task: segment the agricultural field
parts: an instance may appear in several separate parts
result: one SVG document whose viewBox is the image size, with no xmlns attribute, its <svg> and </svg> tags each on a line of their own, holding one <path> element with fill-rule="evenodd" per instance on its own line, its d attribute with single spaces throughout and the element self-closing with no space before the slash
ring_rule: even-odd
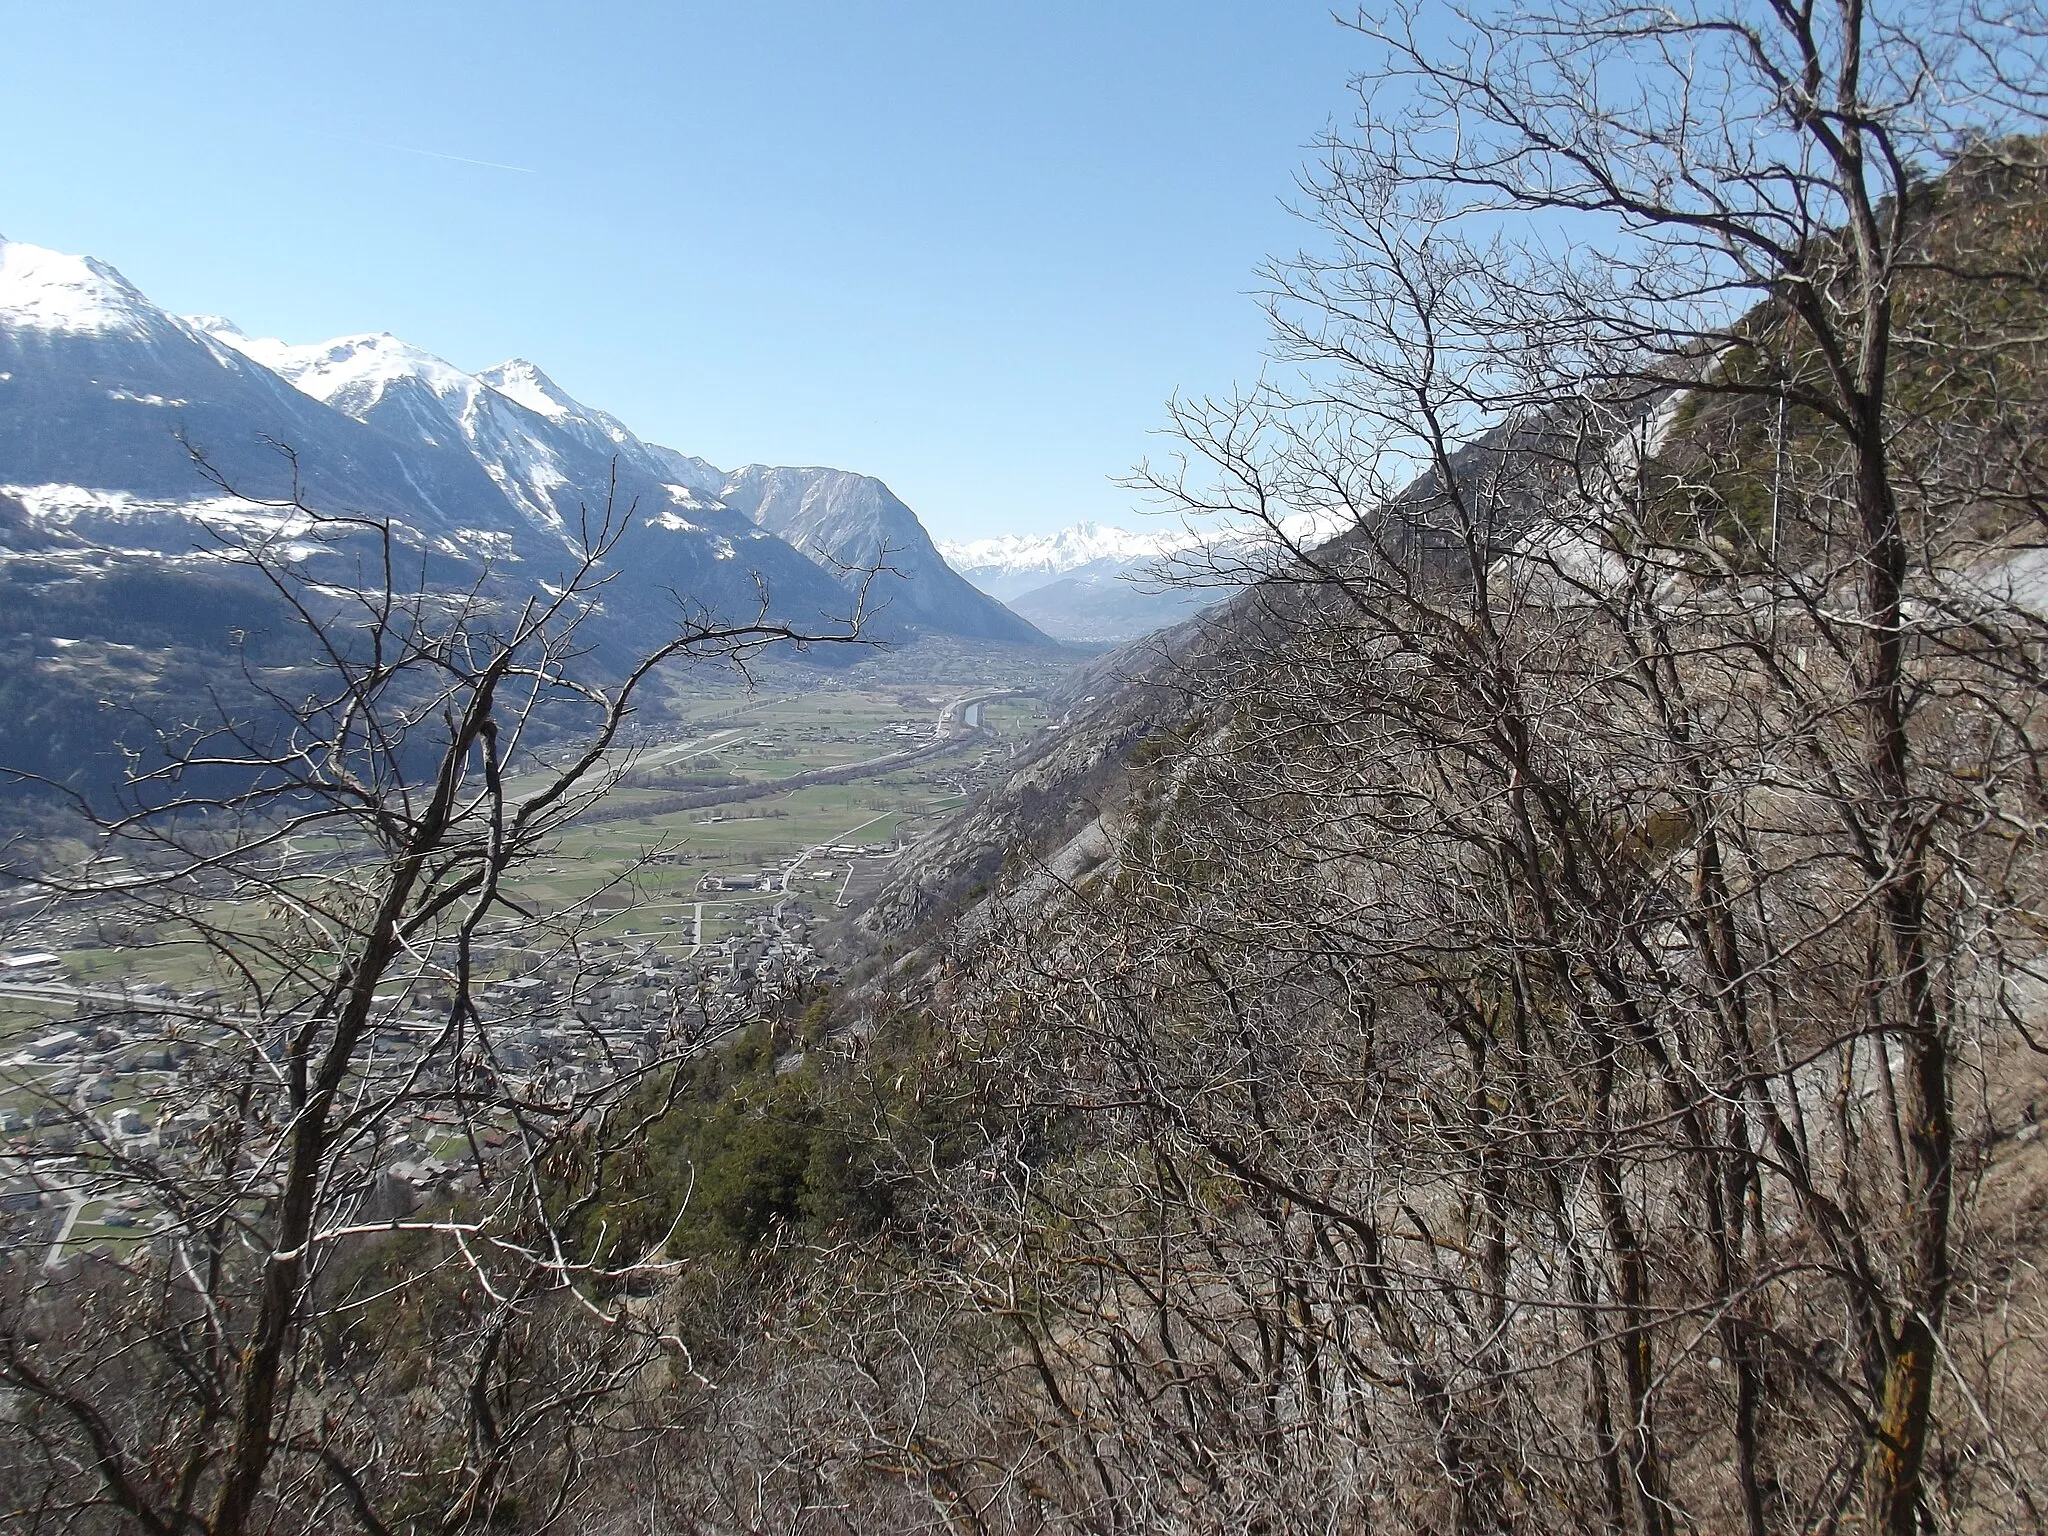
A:
<svg viewBox="0 0 2048 1536">
<path fill-rule="evenodd" d="M 850 904 L 886 876 L 885 862 L 986 784 L 1045 717 L 1034 691 L 1061 675 L 1072 658 L 930 642 L 833 669 L 765 662 L 748 677 L 703 671 L 676 677 L 630 743 L 604 765 L 614 787 L 524 871 L 518 895 L 546 913 L 581 910 L 584 931 L 686 958 L 761 928 L 761 918 L 799 917 L 824 960 L 848 957 Z M 40 980 L 109 991 L 163 986 L 185 994 L 219 983 L 201 949 L 154 934 L 106 934 L 86 916 L 49 922 L 20 907 L 0 920 L 0 947 L 56 953 L 61 966 Z M 294 852 L 315 858 L 332 851 L 309 843 Z"/>
<path fill-rule="evenodd" d="M 884 873 L 878 866 L 975 793 L 1046 718 L 1041 699 L 1018 692 L 1045 685 L 1065 667 L 1035 658 L 926 656 L 881 655 L 841 674 L 765 668 L 754 686 L 695 684 L 695 695 L 673 702 L 668 720 L 612 765 L 617 786 L 528 870 L 522 892 L 546 910 L 586 906 L 594 933 L 649 942 L 681 958 L 744 933 L 769 914 L 802 913 L 814 924 L 819 948 L 828 958 L 845 958 L 847 902 Z M 983 705 L 968 726 L 962 716 L 975 702 Z"/>
</svg>

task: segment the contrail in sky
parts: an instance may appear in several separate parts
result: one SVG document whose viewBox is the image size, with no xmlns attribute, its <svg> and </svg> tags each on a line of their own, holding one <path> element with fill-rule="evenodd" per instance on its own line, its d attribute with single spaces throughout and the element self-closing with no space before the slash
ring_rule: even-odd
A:
<svg viewBox="0 0 2048 1536">
<path fill-rule="evenodd" d="M 330 133 L 319 130 L 304 130 L 335 141 L 405 153 L 447 161 L 532 175 L 540 173 L 535 169 L 392 143 Z"/>
</svg>

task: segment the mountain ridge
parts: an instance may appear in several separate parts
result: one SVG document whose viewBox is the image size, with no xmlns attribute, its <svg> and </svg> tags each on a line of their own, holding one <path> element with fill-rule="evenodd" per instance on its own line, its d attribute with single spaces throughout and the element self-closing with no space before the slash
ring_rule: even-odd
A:
<svg viewBox="0 0 2048 1536">
<path fill-rule="evenodd" d="M 1021 595 L 1073 571 L 1107 561 L 1122 564 L 1158 557 L 1196 541 L 1196 535 L 1182 529 L 1141 532 L 1084 520 L 1045 534 L 1006 534 L 965 541 L 940 541 L 939 550 L 953 567 L 984 590 L 1004 600 Z"/>
<path fill-rule="evenodd" d="M 454 438 L 465 445 L 507 497 L 556 530 L 567 531 L 573 511 L 569 499 L 610 473 L 634 497 L 657 508 L 647 515 L 670 532 L 710 532 L 722 550 L 773 535 L 851 593 L 885 629 L 899 624 L 1008 643 L 1045 644 L 1046 636 L 956 575 L 939 553 L 915 513 L 876 478 L 837 468 L 752 465 L 731 471 L 638 437 L 618 417 L 579 402 L 531 361 L 517 357 L 472 374 L 388 333 L 362 333 L 304 346 L 248 336 L 225 321 L 210 330 L 215 339 L 271 369 L 311 397 L 395 434 L 415 433 L 432 447 Z"/>
<path fill-rule="evenodd" d="M 954 634 L 1012 643 L 1043 644 L 1047 638 L 1039 629 L 956 572 L 913 513 L 880 479 L 833 468 L 749 465 L 731 474 L 717 497 L 839 575 L 884 614 L 895 609 Z"/>
<path fill-rule="evenodd" d="M 798 548 L 717 494 L 762 467 L 728 472 L 699 457 L 641 439 L 615 415 L 584 405 L 528 359 L 516 357 L 472 373 L 388 332 L 361 332 L 304 345 L 250 335 L 221 315 L 177 316 L 158 306 L 108 262 L 0 239 L 0 396 L 11 419 L 0 426 L 0 478 L 32 520 L 75 548 L 144 548 L 163 558 L 206 545 L 208 529 L 259 514 L 233 505 L 214 477 L 256 502 L 278 501 L 297 488 L 317 502 L 391 518 L 409 540 L 446 558 L 532 568 L 535 579 L 573 553 L 582 527 L 616 500 L 639 511 L 621 562 L 626 587 L 681 593 L 735 615 L 759 608 L 765 583 L 769 605 L 804 627 L 850 611 L 844 556 L 858 529 Z M 918 557 L 874 621 L 879 638 L 906 639 L 925 629 L 1032 644 L 1049 643 L 1030 626 L 953 577 L 914 514 L 882 485 L 848 471 L 801 470 L 862 486 L 891 519 L 886 543 Z"/>
</svg>

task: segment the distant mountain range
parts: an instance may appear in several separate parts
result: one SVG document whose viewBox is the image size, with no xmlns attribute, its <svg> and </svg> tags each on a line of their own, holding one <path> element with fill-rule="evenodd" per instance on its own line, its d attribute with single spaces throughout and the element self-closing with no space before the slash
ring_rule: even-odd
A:
<svg viewBox="0 0 2048 1536">
<path fill-rule="evenodd" d="M 639 438 L 613 415 L 582 405 L 523 358 L 470 374 L 389 334 L 356 335 L 303 347 L 245 335 L 226 319 L 169 315 L 104 262 L 0 240 L 0 487 L 43 540 L 41 559 L 151 555 L 181 559 L 207 547 L 206 529 L 260 516 L 197 476 L 184 443 L 194 444 L 229 485 L 258 499 L 282 495 L 290 472 L 274 445 L 292 447 L 308 498 L 325 509 L 370 511 L 396 519 L 423 551 L 545 581 L 563 564 L 584 509 L 600 510 L 616 472 L 618 497 L 637 506 L 637 527 L 617 559 L 621 583 L 642 604 L 675 593 L 734 617 L 753 612 L 764 588 L 776 615 L 805 624 L 847 612 L 863 567 L 889 566 L 867 585 L 872 634 L 893 639 L 933 631 L 1031 644 L 1045 637 L 947 568 L 916 516 L 877 479 L 833 469 L 723 471 L 704 460 Z"/>
<path fill-rule="evenodd" d="M 1005 535 L 964 542 L 943 542 L 939 547 L 953 567 L 984 591 L 1008 601 L 1076 571 L 1094 567 L 1132 569 L 1195 541 L 1193 535 L 1180 528 L 1138 532 L 1091 522 L 1082 522 L 1042 535 Z"/>
<path fill-rule="evenodd" d="M 601 516 L 610 496 L 636 516 L 613 555 L 601 622 L 604 642 L 619 652 L 641 652 L 672 633 L 677 603 L 740 622 L 760 612 L 802 627 L 829 627 L 862 605 L 869 637 L 903 642 L 934 633 L 1042 647 L 1048 637 L 949 569 L 914 513 L 877 479 L 834 468 L 728 470 L 637 436 L 613 415 L 581 404 L 523 358 L 471 374 L 389 334 L 356 335 L 303 347 L 246 335 L 224 318 L 171 315 L 104 262 L 0 239 L 0 764 L 52 772 L 111 747 L 96 699 L 185 698 L 226 655 L 228 635 L 275 624 L 265 596 L 218 557 L 221 532 L 284 525 L 292 484 L 313 508 L 387 518 L 433 581 L 520 594 L 551 583 L 572 565 L 582 520 Z M 222 483 L 200 474 L 189 445 Z"/>
<path fill-rule="evenodd" d="M 1250 533 L 1241 528 L 1201 530 L 1178 526 L 1143 533 L 1086 521 L 1043 535 L 1007 535 L 938 546 L 949 563 L 972 583 L 1055 638 L 1076 643 L 1120 643 L 1175 625 L 1221 601 L 1267 567 L 1281 543 L 1266 532 Z M 1347 516 L 1300 514 L 1282 523 L 1285 536 L 1311 547 L 1350 524 Z"/>
</svg>

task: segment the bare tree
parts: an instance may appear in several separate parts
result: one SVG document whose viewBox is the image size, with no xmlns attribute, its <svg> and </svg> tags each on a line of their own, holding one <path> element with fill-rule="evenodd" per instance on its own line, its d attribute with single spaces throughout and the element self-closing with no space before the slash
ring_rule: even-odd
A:
<svg viewBox="0 0 2048 1536">
<path fill-rule="evenodd" d="M 1289 563 L 1228 615 L 1178 679 L 1189 718 L 1103 820 L 1110 857 L 1087 879 L 1047 866 L 989 900 L 908 990 L 945 1040 L 972 1130 L 949 1155 L 906 1147 L 922 1196 L 876 1322 L 857 1358 L 915 1388 L 862 1405 L 862 1441 L 971 1529 L 1807 1530 L 2041 1527 L 2038 1405 L 1991 1361 L 2038 1346 L 2041 1299 L 1977 1217 L 2041 1023 L 2040 706 L 2048 633 L 2026 582 L 2037 552 L 2044 369 L 2038 140 L 2038 18 L 2030 14 L 1757 5 L 1660 10 L 1598 5 L 1468 16 L 1445 43 L 1442 11 L 1359 23 L 1381 61 L 1360 82 L 1365 113 L 1303 189 L 1325 245 L 1271 273 L 1285 372 L 1243 397 L 1180 408 L 1187 457 L 1148 476 L 1175 509 L 1287 532 L 1290 512 L 1343 510 L 1354 531 Z"/>
<path fill-rule="evenodd" d="M 2039 623 L 2010 608 L 1996 621 L 1962 573 L 2016 549 L 2013 523 L 1985 514 L 2028 493 L 1933 446 L 1986 408 L 2012 426 L 2039 419 L 2031 385 L 1982 385 L 1992 355 L 2036 376 L 2038 257 L 1977 241 L 1941 203 L 2039 198 L 2039 148 L 1996 136 L 2039 123 L 2039 17 L 2023 11 L 1840 7 L 1576 5 L 1470 16 L 1442 42 L 1438 12 L 1359 21 L 1383 62 L 1363 81 L 1364 114 L 1305 188 L 1334 249 L 1275 269 L 1274 311 L 1287 356 L 1337 380 L 1327 396 L 1267 398 L 1188 418 L 1204 453 L 1239 478 L 1224 506 L 1265 518 L 1268 506 L 1323 497 L 1375 519 L 1388 459 L 1425 470 L 1431 490 L 1390 525 L 1449 554 L 1475 681 L 1517 649 L 1498 615 L 1530 561 L 1497 562 L 1535 524 L 1568 529 L 1576 554 L 1614 565 L 1617 596 L 1559 558 L 1538 604 L 1602 611 L 1620 642 L 1575 662 L 1636 667 L 1689 784 L 1673 787 L 1706 890 L 1719 889 L 1732 855 L 1709 810 L 1742 773 L 1698 734 L 1748 687 L 1785 698 L 1767 730 L 1812 742 L 1793 722 L 1855 712 L 1849 737 L 1813 749 L 1876 934 L 1859 984 L 1896 1106 L 1900 1222 L 1881 1261 L 1847 1264 L 1871 1293 L 1862 1346 L 1871 1380 L 1868 1503 L 1879 1529 L 1915 1530 L 1953 1261 L 1955 918 L 1968 908 L 1934 829 L 1984 806 L 1945 781 L 1953 704 L 1986 710 L 2012 667 L 2030 676 Z M 1776 408 L 1769 520 L 1659 521 L 1613 455 L 1631 410 L 1647 414 L 1681 382 L 1691 411 L 1708 395 Z M 1700 575 L 1703 560 L 1787 625 L 1729 630 L 1766 668 L 1764 677 L 1696 676 L 1699 646 L 1653 584 Z M 1468 455 L 1491 435 L 1504 450 L 1553 458 L 1561 481 L 1485 506 Z M 1488 686 L 1511 734 L 1501 746 L 1520 760 L 1545 729 L 1514 667 Z M 1756 976 L 1740 963 L 1725 893 L 1698 931 L 1718 932 L 1721 1005 L 1742 1008 Z M 1367 621 L 1409 634 L 1447 617 L 1407 591 L 1366 597 Z M 1795 633 L 1824 643 L 1838 669 L 1820 687 L 1784 654 Z M 1282 420 L 1288 445 L 1259 464 L 1252 435 Z M 1302 438 L 1300 408 L 1320 397 L 1338 418 Z M 1953 391 L 1915 386 L 1931 372 L 1966 381 Z M 1613 528 L 1572 527 L 1574 502 Z M 1362 438 L 1383 457 L 1363 463 L 1345 440 Z"/>
<path fill-rule="evenodd" d="M 760 611 L 729 622 L 679 601 L 672 636 L 606 671 L 596 621 L 628 514 L 609 505 L 588 519 L 558 583 L 521 594 L 488 577 L 453 593 L 407 577 L 412 551 L 389 521 L 319 512 L 293 493 L 218 551 L 254 574 L 302 643 L 287 665 L 245 664 L 246 693 L 136 755 L 117 812 L 80 800 L 96 855 L 82 873 L 44 866 L 10 872 L 59 911 L 115 930 L 176 984 L 83 990 L 75 1027 L 158 1084 L 153 1132 L 32 1071 L 25 1085 L 43 1097 L 41 1149 L 17 1160 L 77 1212 L 90 1200 L 130 1224 L 126 1256 L 48 1274 L 41 1250 L 13 1252 L 0 1316 L 0 1377 L 15 1404 L 4 1427 L 13 1515 L 32 1529 L 125 1527 L 226 1536 L 257 1529 L 470 1529 L 515 1517 L 535 1530 L 572 1518 L 588 1466 L 648 1376 L 680 1346 L 637 1299 L 663 1271 L 661 1254 L 623 1256 L 600 1214 L 615 1164 L 661 1107 L 666 1069 L 743 1023 L 748 1008 L 681 985 L 623 1029 L 582 1005 L 606 976 L 583 909 L 548 910 L 521 874 L 631 763 L 620 742 L 644 684 L 669 662 L 738 661 L 771 644 L 846 643 L 860 626 L 803 632 Z"/>
</svg>

